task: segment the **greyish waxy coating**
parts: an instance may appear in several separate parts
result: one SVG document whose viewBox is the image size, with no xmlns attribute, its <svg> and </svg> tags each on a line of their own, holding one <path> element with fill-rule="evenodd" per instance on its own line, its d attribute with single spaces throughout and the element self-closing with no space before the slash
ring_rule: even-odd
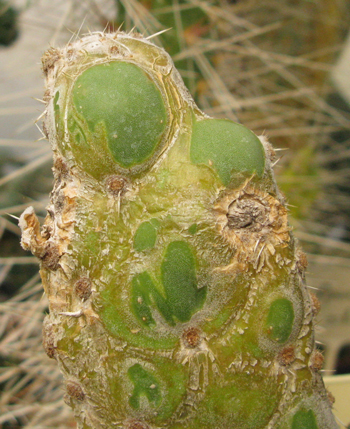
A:
<svg viewBox="0 0 350 429">
<path fill-rule="evenodd" d="M 41 259 L 41 277 L 51 305 L 44 326 L 44 346 L 49 356 L 57 359 L 65 378 L 67 403 L 73 407 L 79 428 L 164 429 L 337 429 L 319 371 L 323 359 L 315 349 L 313 321 L 318 305 L 304 285 L 305 256 L 298 248 L 288 226 L 284 201 L 276 186 L 271 169 L 273 150 L 264 138 L 260 139 L 243 126 L 227 120 L 209 118 L 196 107 L 167 54 L 139 35 L 118 32 L 113 34 L 96 33 L 61 49 L 51 49 L 43 56 L 43 69 L 47 77 L 45 99 L 47 104 L 44 127 L 53 148 L 55 182 L 47 217 L 42 229 L 31 207 L 21 215 L 22 245 Z"/>
</svg>

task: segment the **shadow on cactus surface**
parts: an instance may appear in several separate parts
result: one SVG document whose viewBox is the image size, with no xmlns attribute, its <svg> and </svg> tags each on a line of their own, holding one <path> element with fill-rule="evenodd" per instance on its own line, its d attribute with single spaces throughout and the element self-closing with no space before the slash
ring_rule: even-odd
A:
<svg viewBox="0 0 350 429">
<path fill-rule="evenodd" d="M 149 88 L 137 93 L 137 88 L 124 85 L 124 95 L 134 94 L 139 108 L 131 130 L 114 123 L 113 110 L 127 98 L 110 87 L 95 105 L 92 95 L 82 94 L 78 85 L 72 87 L 71 112 L 64 103 L 67 96 L 62 88 L 53 100 L 58 123 L 63 110 L 70 114 L 69 121 L 61 126 L 78 144 L 77 148 L 59 147 L 64 160 L 55 163 L 56 176 L 69 183 L 72 168 L 84 171 L 95 196 L 94 203 L 86 201 L 79 209 L 87 215 L 74 233 L 81 237 L 74 254 L 81 272 L 63 280 L 73 300 L 65 303 L 60 287 L 55 312 L 75 312 L 75 316 L 58 316 L 67 335 L 58 343 L 52 333 L 52 317 L 44 323 L 46 349 L 49 355 L 82 356 L 79 331 L 85 323 L 93 325 L 97 313 L 103 330 L 96 333 L 101 351 L 108 339 L 116 347 L 113 356 L 106 357 L 105 368 L 125 366 L 115 379 L 107 375 L 111 401 L 124 401 L 120 427 L 218 427 L 218 420 L 204 412 L 214 408 L 225 428 L 234 423 L 227 409 L 248 427 L 263 427 L 282 403 L 283 385 L 292 370 L 302 365 L 296 332 L 302 320 L 303 300 L 296 292 L 300 290 L 296 280 L 290 284 L 285 265 L 283 281 L 267 279 L 263 267 L 274 261 L 273 270 L 278 269 L 279 250 L 274 256 L 272 248 L 282 249 L 282 260 L 293 254 L 294 240 L 290 238 L 281 198 L 270 177 L 266 185 L 266 168 L 261 161 L 261 143 L 245 128 L 226 120 L 210 120 L 190 103 L 195 116 L 187 115 L 177 107 L 178 98 L 169 106 L 168 86 L 165 91 L 152 74 L 139 72 L 133 60 L 120 61 L 120 52 L 113 52 L 121 65 L 114 68 L 114 79 L 122 79 L 120 68 L 133 72 L 140 85 L 147 80 Z M 169 48 L 189 88 L 205 111 L 220 118 L 239 119 L 258 133 L 267 128 L 274 142 L 285 147 L 291 133 L 292 148 L 305 132 L 309 142 L 317 129 L 316 140 L 343 126 L 347 120 L 327 106 L 314 119 L 310 109 L 322 104 L 322 94 L 304 85 L 305 67 L 322 80 L 327 68 L 316 55 L 333 56 L 332 51 L 316 50 L 314 60 L 292 65 L 293 58 L 269 54 L 262 41 L 271 42 L 280 33 L 280 7 L 270 2 L 271 19 L 254 21 L 260 12 L 256 4 L 225 6 L 229 19 L 224 16 L 217 3 L 198 10 L 196 3 L 116 2 L 119 6 L 119 21 L 132 28 L 132 20 L 142 32 L 147 28 L 149 33 L 175 28 L 158 36 L 157 42 Z M 45 361 L 36 342 L 46 301 L 38 302 L 41 288 L 35 275 L 25 288 L 3 307 L 5 319 L 22 306 L 17 331 L 26 339 L 19 354 L 22 364 L 13 379 L 6 370 L 3 377 L 12 400 L 1 421 L 30 422 L 35 427 L 69 427 L 69 415 L 61 400 L 61 392 L 54 363 L 46 363 L 44 368 L 37 365 Z M 314 178 L 304 194 L 304 179 L 295 192 L 305 195 L 302 206 L 303 217 L 323 182 L 322 173 L 318 165 L 310 174 L 308 161 L 314 158 L 315 144 L 281 177 L 291 191 L 301 175 Z M 82 370 L 79 374 L 73 371 L 66 383 L 67 401 L 79 413 L 91 399 L 87 378 L 98 384 L 95 373 Z M 296 405 L 302 395 L 299 390 L 284 412 L 290 415 L 281 427 L 321 427 L 311 399 Z M 48 248 L 45 240 L 54 232 L 47 228 L 40 255 L 46 270 L 60 270 L 60 249 Z M 296 387 L 318 377 L 320 356 L 314 351 L 307 362 L 312 370 L 302 369 Z M 76 213 L 66 213 L 66 195 L 56 205 L 52 213 L 62 210 L 60 227 L 68 228 Z M 33 177 L 32 182 L 39 192 L 32 197 L 36 207 L 43 208 L 44 182 Z M 39 404 L 23 408 L 18 399 L 25 394 L 22 385 Z M 5 203 L 3 213 L 20 213 L 20 198 Z M 244 130 L 254 156 L 240 147 L 238 130 Z M 12 186 L 11 196 L 30 195 L 33 189 L 19 191 L 12 179 L 2 186 Z M 79 27 L 84 16 L 84 6 L 71 3 Z M 150 97 L 157 113 L 150 118 L 141 106 Z M 190 403 L 201 403 L 197 421 L 191 422 Z M 279 383 L 277 389 L 263 377 L 274 370 Z M 227 157 L 220 144 L 224 141 L 240 156 Z M 3 259 L 7 268 L 33 259 Z M 135 136 L 132 153 L 121 140 Z M 38 350 L 36 363 L 27 347 L 30 341 Z M 125 205 L 132 194 L 131 217 L 125 216 Z M 164 421 L 180 418 L 180 426 L 164 426 Z M 3 218 L 3 227 L 17 233 L 16 227 Z M 243 26 L 235 37 L 226 37 L 235 26 Z M 231 368 L 222 379 L 220 365 Z M 233 384 L 245 387 L 246 395 L 240 394 Z M 236 321 L 248 311 L 250 316 L 240 324 Z M 106 25 L 102 14 L 95 13 L 95 19 Z M 46 162 L 50 155 L 43 154 L 36 164 Z M 273 223 L 276 215 L 284 219 L 280 226 Z M 207 125 L 213 134 L 203 141 Z M 210 203 L 213 211 L 209 222 L 206 213 Z M 116 310 L 118 301 L 125 303 L 119 314 Z M 290 18 L 291 10 L 286 9 L 284 25 Z M 79 72 L 83 85 L 90 77 Z M 10 339 L 10 347 L 18 354 L 16 343 Z M 275 361 L 275 368 L 263 368 L 270 361 Z M 262 395 L 271 397 L 271 403 L 262 402 Z M 140 118 L 146 127 L 135 129 Z M 247 373 L 256 368 L 256 380 Z M 99 398 L 107 403 L 103 392 L 97 391 Z M 242 342 L 241 330 L 250 332 Z M 249 259 L 252 241 L 257 246 Z M 230 267 L 227 272 L 214 269 L 223 266 Z M 227 74 L 227 63 L 236 72 Z M 137 195 L 137 186 L 144 187 L 143 193 Z M 189 99 L 185 89 L 179 98 Z M 175 258 L 182 269 L 177 274 Z M 287 44 L 296 38 L 286 35 Z M 261 236 L 268 242 L 256 244 Z M 240 172 L 230 180 L 232 170 Z M 148 146 L 141 144 L 146 134 Z M 18 265 L 11 270 L 18 276 Z M 258 287 L 257 294 L 248 286 Z M 187 158 L 177 158 L 187 151 Z M 81 305 L 85 315 L 78 315 Z M 73 204 L 77 197 L 70 194 Z M 293 265 L 298 258 L 290 257 Z M 219 360 L 218 350 L 224 350 Z M 169 353 L 174 357 L 169 365 Z"/>
</svg>

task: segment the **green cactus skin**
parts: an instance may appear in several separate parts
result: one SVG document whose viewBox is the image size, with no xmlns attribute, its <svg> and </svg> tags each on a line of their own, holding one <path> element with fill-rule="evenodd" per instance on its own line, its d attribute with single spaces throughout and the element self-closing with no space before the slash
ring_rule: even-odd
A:
<svg viewBox="0 0 350 429">
<path fill-rule="evenodd" d="M 51 48 L 43 57 L 43 69 L 47 77 L 45 99 L 47 104 L 44 128 L 53 147 L 55 182 L 47 217 L 41 230 L 33 209 L 29 208 L 21 215 L 22 245 L 40 258 L 42 281 L 50 302 L 50 312 L 46 317 L 43 342 L 48 355 L 57 359 L 66 381 L 66 401 L 74 410 L 79 428 L 168 429 L 330 429 L 337 428 L 320 374 L 320 355 L 315 349 L 313 321 L 317 306 L 304 285 L 305 256 L 300 250 L 288 227 L 286 208 L 274 180 L 271 168 L 272 149 L 264 138 L 259 139 L 243 126 L 227 120 L 210 119 L 197 108 L 165 51 L 138 35 L 119 32 L 111 34 L 95 33 L 60 50 Z"/>
</svg>

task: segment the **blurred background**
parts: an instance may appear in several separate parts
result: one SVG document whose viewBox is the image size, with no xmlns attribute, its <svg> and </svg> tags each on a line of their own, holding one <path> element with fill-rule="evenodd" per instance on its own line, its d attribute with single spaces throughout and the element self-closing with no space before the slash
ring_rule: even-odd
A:
<svg viewBox="0 0 350 429">
<path fill-rule="evenodd" d="M 0 428 L 75 428 L 69 407 L 64 404 L 60 375 L 55 363 L 45 355 L 41 345 L 41 324 L 48 307 L 40 281 L 37 260 L 19 248 L 20 237 L 16 219 L 27 206 L 32 205 L 43 221 L 53 180 L 50 148 L 41 131 L 42 98 L 44 90 L 44 81 L 41 69 L 41 55 L 51 46 L 61 46 L 91 31 L 138 31 L 146 36 L 155 35 L 152 40 L 171 54 L 185 82 L 201 108 L 211 116 L 228 118 L 242 123 L 259 135 L 264 133 L 276 149 L 278 161 L 274 167 L 278 182 L 289 202 L 290 222 L 308 257 L 309 262 L 307 284 L 317 295 L 321 303 L 321 312 L 318 317 L 317 342 L 325 357 L 324 372 L 327 380 L 341 374 L 350 374 L 350 80 L 350 2 L 345 0 L 125 0 L 0 0 Z M 350 427 L 350 411 L 343 412 L 336 402 L 334 411 L 342 428 Z"/>
</svg>

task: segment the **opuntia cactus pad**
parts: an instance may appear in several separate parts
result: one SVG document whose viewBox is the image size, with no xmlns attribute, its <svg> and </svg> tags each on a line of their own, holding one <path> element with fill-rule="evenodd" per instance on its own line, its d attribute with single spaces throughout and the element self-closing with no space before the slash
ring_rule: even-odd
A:
<svg viewBox="0 0 350 429">
<path fill-rule="evenodd" d="M 46 80 L 44 130 L 53 148 L 55 182 L 45 223 L 41 228 L 32 208 L 28 208 L 21 216 L 22 246 L 41 259 L 41 277 L 51 306 L 45 321 L 43 343 L 49 357 L 56 358 L 65 378 L 66 401 L 74 410 L 79 428 L 166 429 L 330 429 L 337 428 L 319 371 L 320 354 L 315 348 L 313 319 L 319 308 L 303 283 L 306 260 L 288 226 L 285 202 L 276 185 L 272 170 L 274 151 L 264 137 L 259 138 L 244 126 L 225 119 L 213 119 L 201 112 L 186 89 L 168 54 L 140 35 L 119 32 L 111 34 L 94 33 L 61 49 L 52 48 L 42 57 Z"/>
</svg>

